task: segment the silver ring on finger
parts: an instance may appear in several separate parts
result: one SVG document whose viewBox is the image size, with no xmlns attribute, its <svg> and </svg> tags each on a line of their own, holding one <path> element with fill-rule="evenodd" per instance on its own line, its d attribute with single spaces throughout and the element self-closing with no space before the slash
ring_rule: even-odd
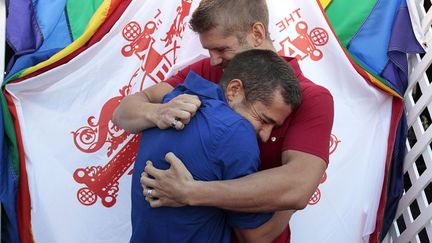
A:
<svg viewBox="0 0 432 243">
<path fill-rule="evenodd" d="M 147 195 L 145 196 L 152 198 L 153 197 L 152 194 L 154 190 L 155 189 L 148 189 L 147 191 Z"/>
</svg>

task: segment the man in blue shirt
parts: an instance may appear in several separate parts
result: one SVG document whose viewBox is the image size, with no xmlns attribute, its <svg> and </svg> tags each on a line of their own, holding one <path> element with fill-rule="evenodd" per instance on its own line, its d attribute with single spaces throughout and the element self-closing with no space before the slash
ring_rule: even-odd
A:
<svg viewBox="0 0 432 243">
<path fill-rule="evenodd" d="M 153 161 L 155 168 L 168 169 L 169 165 L 165 160 L 165 155 L 170 152 L 174 153 L 183 161 L 187 161 L 185 165 L 196 180 L 204 181 L 233 179 L 256 172 L 259 166 L 259 150 L 256 137 L 258 133 L 270 133 L 274 126 L 281 125 L 289 114 L 300 104 L 301 95 L 297 79 L 289 65 L 274 52 L 263 50 L 251 50 L 236 55 L 225 70 L 219 86 L 203 79 L 191 71 L 184 83 L 178 86 L 170 93 L 164 97 L 164 103 L 182 94 L 190 94 L 197 95 L 201 102 L 201 107 L 183 130 L 170 129 L 162 130 L 155 128 L 143 131 L 139 150 L 135 164 L 132 182 L 132 233 L 131 242 L 204 242 L 227 243 L 231 241 L 231 228 L 233 228 L 240 239 L 251 240 L 262 240 L 270 235 L 276 237 L 279 233 L 260 235 L 260 228 L 279 229 L 272 224 L 280 222 L 275 219 L 269 220 L 273 214 L 242 213 L 229 211 L 214 207 L 195 207 L 187 206 L 175 208 L 162 208 L 152 209 L 142 193 L 140 177 L 148 160 Z"/>
</svg>

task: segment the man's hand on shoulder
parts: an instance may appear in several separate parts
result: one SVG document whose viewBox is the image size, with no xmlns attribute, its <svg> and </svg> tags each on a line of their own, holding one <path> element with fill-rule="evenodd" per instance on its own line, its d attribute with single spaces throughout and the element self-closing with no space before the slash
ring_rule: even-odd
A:
<svg viewBox="0 0 432 243">
<path fill-rule="evenodd" d="M 185 125 L 189 123 L 191 118 L 195 115 L 196 111 L 200 108 L 201 102 L 197 96 L 193 95 L 185 94 L 181 94 L 168 102 L 164 104 L 161 104 L 155 115 L 157 116 L 152 118 L 158 128 L 165 129 L 171 127 L 179 130 L 183 129 Z"/>
<path fill-rule="evenodd" d="M 190 184 L 194 182 L 194 180 L 192 176 L 180 159 L 177 158 L 172 152 L 166 154 L 165 159 L 171 166 L 166 170 L 159 170 L 153 166 L 152 162 L 148 161 L 144 173 L 142 173 L 140 181 L 143 187 L 143 193 L 150 205 L 155 208 L 164 206 L 175 207 L 184 206 L 188 204 L 188 189 Z"/>
<path fill-rule="evenodd" d="M 165 95 L 173 90 L 173 87 L 166 83 L 160 83 L 150 87 L 143 91 L 124 97 L 114 112 L 112 119 L 114 123 L 121 128 L 131 133 L 138 133 L 148 128 L 157 127 L 164 129 L 171 127 L 175 127 L 177 129 L 183 129 L 185 124 L 189 122 L 191 118 L 199 108 L 201 103 L 197 96 L 189 95 L 181 95 L 164 104 L 160 104 L 160 103 Z"/>
</svg>

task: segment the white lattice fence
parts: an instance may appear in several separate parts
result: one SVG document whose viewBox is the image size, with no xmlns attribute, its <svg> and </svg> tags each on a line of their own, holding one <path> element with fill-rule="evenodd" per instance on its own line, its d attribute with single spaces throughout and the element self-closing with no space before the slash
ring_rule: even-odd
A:
<svg viewBox="0 0 432 243">
<path fill-rule="evenodd" d="M 404 163 L 404 194 L 400 201 L 395 220 L 384 242 L 388 243 L 429 242 L 432 237 L 432 152 L 431 148 L 432 134 L 432 129 L 428 127 L 432 124 L 431 114 L 432 106 L 432 86 L 427 74 L 429 66 L 432 62 L 432 52 L 428 50 L 432 47 L 431 29 L 432 15 L 432 11 L 429 9 L 431 5 L 431 0 L 407 0 L 408 6 L 409 5 L 415 31 L 426 51 L 426 55 L 413 55 L 409 56 L 410 69 L 409 80 L 409 86 L 405 96 L 405 103 L 408 125 L 408 138 L 406 142 L 407 153 Z"/>
</svg>

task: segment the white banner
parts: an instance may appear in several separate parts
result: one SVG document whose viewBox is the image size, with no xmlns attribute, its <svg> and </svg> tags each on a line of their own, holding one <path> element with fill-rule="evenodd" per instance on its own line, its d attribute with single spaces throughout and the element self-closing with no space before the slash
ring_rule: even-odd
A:
<svg viewBox="0 0 432 243">
<path fill-rule="evenodd" d="M 174 70 L 207 54 L 201 47 L 198 38 L 187 26 L 188 16 L 200 2 L 189 0 L 160 0 L 156 1 L 133 1 L 109 33 L 99 42 L 66 64 L 24 81 L 7 85 L 6 89 L 12 96 L 18 115 L 24 149 L 32 205 L 31 218 L 33 234 L 37 242 L 92 242 L 128 242 L 131 233 L 130 220 L 130 189 L 131 171 L 139 139 L 115 127 L 110 120 L 113 110 L 123 97 L 163 80 Z M 319 188 L 306 209 L 296 213 L 292 220 L 292 242 L 304 243 L 329 242 L 364 242 L 373 231 L 382 186 L 390 121 L 392 97 L 378 90 L 366 82 L 352 67 L 323 16 L 318 2 L 269 0 L 271 35 L 280 54 L 297 57 L 306 77 L 330 89 L 335 101 L 335 119 L 332 138 L 330 164 Z"/>
</svg>

